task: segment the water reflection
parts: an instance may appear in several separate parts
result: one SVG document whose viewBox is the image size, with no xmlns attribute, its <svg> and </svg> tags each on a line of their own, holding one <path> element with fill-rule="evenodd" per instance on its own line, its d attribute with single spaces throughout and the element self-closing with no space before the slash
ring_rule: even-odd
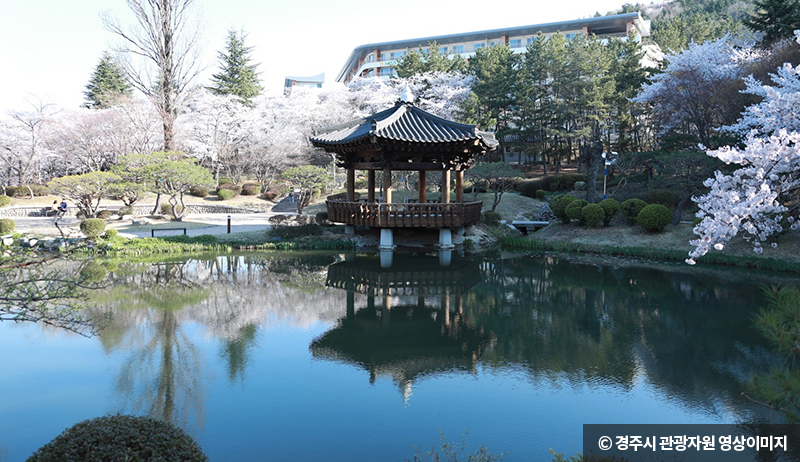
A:
<svg viewBox="0 0 800 462">
<path fill-rule="evenodd" d="M 452 265 L 449 256 L 443 260 L 441 256 L 398 254 L 389 258 L 382 251 L 379 257 L 364 255 L 338 262 L 328 268 L 326 285 L 341 289 L 347 293 L 346 316 L 339 321 L 337 326 L 312 342 L 310 349 L 315 358 L 338 361 L 356 365 L 368 371 L 370 383 L 374 383 L 377 377 L 384 375 L 389 377 L 402 389 L 405 400 L 411 396 L 413 382 L 416 378 L 442 372 L 465 371 L 474 373 L 479 358 L 493 336 L 481 327 L 474 325 L 464 313 L 463 294 L 481 280 L 478 262 L 463 259 Z M 356 293 L 366 295 L 366 305 L 356 311 L 355 298 Z"/>
<path fill-rule="evenodd" d="M 108 265 L 110 288 L 96 295 L 100 310 L 113 309 L 115 317 L 99 337 L 108 353 L 122 352 L 126 358 L 116 376 L 122 411 L 140 412 L 181 425 L 202 425 L 212 362 L 220 358 L 229 383 L 247 383 L 253 355 L 265 348 L 259 344 L 259 328 L 279 324 L 305 328 L 320 322 L 332 326 L 309 343 L 312 358 L 353 365 L 366 371 L 369 383 L 385 376 L 393 381 L 407 400 L 415 382 L 442 374 L 523 374 L 530 387 L 612 389 L 625 394 L 642 384 L 652 387 L 668 403 L 712 416 L 752 416 L 752 408 L 739 397 L 742 379 L 769 367 L 774 359 L 751 325 L 751 313 L 763 305 L 762 293 L 751 284 L 750 275 L 728 272 L 723 278 L 629 265 L 605 266 L 550 257 L 476 258 L 394 254 L 389 267 L 380 255 L 236 255 L 154 263 Z M 207 338 L 219 339 L 218 354 L 208 357 L 197 344 Z"/>
</svg>

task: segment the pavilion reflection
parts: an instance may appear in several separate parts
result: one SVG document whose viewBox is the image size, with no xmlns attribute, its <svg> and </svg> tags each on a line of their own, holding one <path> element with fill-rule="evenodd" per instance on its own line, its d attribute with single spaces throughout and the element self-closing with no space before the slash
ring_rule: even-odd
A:
<svg viewBox="0 0 800 462">
<path fill-rule="evenodd" d="M 371 384 L 380 376 L 390 377 L 402 390 L 406 400 L 410 397 L 412 384 L 418 378 L 438 373 L 459 372 L 474 373 L 479 358 L 492 341 L 493 335 L 471 321 L 464 311 L 463 294 L 481 281 L 481 272 L 478 263 L 469 259 L 438 255 L 400 254 L 394 253 L 387 266 L 387 255 L 353 256 L 329 266 L 326 285 L 347 291 L 347 305 L 346 316 L 338 321 L 337 326 L 313 341 L 310 347 L 313 357 L 355 365 L 368 371 Z M 366 295 L 366 305 L 356 309 L 356 294 Z"/>
</svg>

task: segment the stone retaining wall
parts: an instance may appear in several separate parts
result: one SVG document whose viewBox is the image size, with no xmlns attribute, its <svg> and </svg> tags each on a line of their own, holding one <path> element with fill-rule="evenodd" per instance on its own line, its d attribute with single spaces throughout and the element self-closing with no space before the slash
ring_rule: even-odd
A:
<svg viewBox="0 0 800 462">
<path fill-rule="evenodd" d="M 240 207 L 216 205 L 208 205 L 204 204 L 196 205 L 187 205 L 189 214 L 208 214 L 212 213 L 231 214 L 258 213 L 265 213 L 261 210 L 244 208 Z M 0 208 L 0 217 L 16 218 L 29 217 L 45 217 L 50 210 L 50 205 L 43 207 L 8 207 Z M 155 205 L 137 205 L 133 206 L 133 215 L 149 215 Z M 116 212 L 121 206 L 110 206 L 106 207 L 102 207 L 101 210 L 111 210 Z M 67 213 L 70 216 L 74 216 L 77 212 L 77 207 L 71 207 Z"/>
</svg>

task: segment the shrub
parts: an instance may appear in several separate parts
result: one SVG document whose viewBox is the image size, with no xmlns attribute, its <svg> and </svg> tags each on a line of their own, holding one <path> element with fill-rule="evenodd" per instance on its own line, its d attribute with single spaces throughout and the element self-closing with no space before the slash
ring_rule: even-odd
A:
<svg viewBox="0 0 800 462">
<path fill-rule="evenodd" d="M 263 194 L 263 198 L 266 200 L 272 201 L 278 196 L 278 192 L 273 190 L 268 190 Z"/>
<path fill-rule="evenodd" d="M 91 239 L 97 238 L 99 236 L 104 232 L 106 225 L 105 221 L 99 218 L 90 218 L 81 222 L 80 227 L 81 232 L 88 238 Z"/>
<path fill-rule="evenodd" d="M 574 184 L 574 189 L 577 191 L 585 191 L 587 187 L 587 186 L 586 182 L 582 181 L 576 181 Z"/>
<path fill-rule="evenodd" d="M 603 224 L 608 226 L 610 222 L 613 218 L 619 212 L 620 208 L 619 202 L 614 199 L 608 198 L 603 200 L 598 204 L 604 209 L 604 215 Z"/>
<path fill-rule="evenodd" d="M 0 195 L 0 207 L 4 207 L 9 205 L 11 203 L 11 199 L 9 196 L 5 195 Z"/>
<path fill-rule="evenodd" d="M 579 173 L 568 173 L 566 174 L 550 175 L 523 181 L 518 184 L 517 189 L 521 194 L 530 197 L 536 197 L 536 191 L 540 189 L 547 191 L 569 191 L 573 189 L 576 181 L 586 181 L 586 175 Z"/>
<path fill-rule="evenodd" d="M 29 186 L 33 192 L 34 196 L 40 197 L 49 195 L 51 193 L 50 192 L 46 185 L 29 185 Z"/>
<path fill-rule="evenodd" d="M 535 197 L 540 200 L 542 200 L 544 199 L 546 195 L 546 191 L 542 189 L 538 189 L 535 193 Z"/>
<path fill-rule="evenodd" d="M 240 194 L 242 189 L 241 185 L 237 185 L 230 183 L 222 183 L 224 184 L 220 184 L 217 188 L 217 193 L 218 195 L 220 191 L 225 190 L 229 190 L 234 192 L 234 196 Z"/>
<path fill-rule="evenodd" d="M 322 229 L 317 224 L 305 224 L 300 226 L 275 226 L 269 230 L 269 234 L 274 237 L 278 237 L 284 239 L 291 239 L 303 237 L 320 235 L 322 233 Z"/>
<path fill-rule="evenodd" d="M 299 225 L 315 224 L 315 217 L 313 218 L 307 215 L 304 215 L 300 214 L 295 216 L 294 217 L 294 221 Z"/>
<path fill-rule="evenodd" d="M 236 196 L 236 194 L 233 190 L 227 189 L 220 189 L 218 192 L 218 196 L 220 200 L 227 200 L 231 199 Z"/>
<path fill-rule="evenodd" d="M 279 225 L 283 223 L 291 218 L 291 216 L 287 215 L 275 215 L 270 217 L 269 218 L 268 220 L 271 225 Z"/>
<path fill-rule="evenodd" d="M 646 191 L 640 194 L 640 198 L 649 204 L 660 204 L 670 208 L 675 205 L 676 201 L 675 195 L 672 191 L 665 189 L 654 189 L 652 190 Z"/>
<path fill-rule="evenodd" d="M 576 199 L 568 204 L 565 209 L 565 213 L 570 220 L 579 222 L 580 225 L 586 223 L 582 214 L 582 208 L 590 203 L 586 200 L 580 199 Z"/>
<path fill-rule="evenodd" d="M 201 198 L 206 198 L 209 194 L 209 190 L 206 186 L 200 185 L 195 185 L 190 188 L 189 193 L 193 196 Z"/>
<path fill-rule="evenodd" d="M 329 226 L 333 223 L 329 220 L 328 213 L 326 212 L 318 212 L 316 215 L 316 223 L 321 226 Z"/>
<path fill-rule="evenodd" d="M 605 210 L 601 205 L 597 204 L 587 204 L 581 209 L 581 213 L 584 220 L 588 226 L 593 227 L 598 227 L 604 222 L 605 216 Z"/>
<path fill-rule="evenodd" d="M 60 460 L 79 460 L 88 462 L 132 460 L 178 460 L 207 461 L 208 459 L 194 440 L 182 430 L 169 423 L 147 417 L 141 417 L 122 415 L 116 415 L 97 418 L 81 422 L 66 430 L 60 435 L 36 451 L 27 461 L 32 462 L 42 462 Z"/>
<path fill-rule="evenodd" d="M 564 223 L 569 223 L 570 219 L 566 214 L 565 210 L 568 205 L 577 199 L 573 196 L 569 195 L 559 195 L 552 199 L 550 205 L 551 209 L 558 219 Z"/>
<path fill-rule="evenodd" d="M 103 219 L 107 219 L 114 215 L 114 212 L 111 210 L 102 210 L 98 212 L 97 213 L 97 218 Z"/>
<path fill-rule="evenodd" d="M 362 178 L 357 178 L 354 184 L 355 189 L 366 189 L 368 186 L 368 180 L 362 177 Z"/>
<path fill-rule="evenodd" d="M 105 232 L 104 237 L 107 239 L 111 239 L 118 236 L 118 230 L 116 229 L 107 229 Z"/>
<path fill-rule="evenodd" d="M 160 214 L 163 215 L 172 215 L 172 204 L 168 203 L 162 203 L 160 207 Z M 176 210 L 179 214 L 183 210 L 183 206 L 178 204 Z"/>
<path fill-rule="evenodd" d="M 242 195 L 250 196 L 254 196 L 259 194 L 261 189 L 259 184 L 248 183 L 248 184 L 243 185 L 241 192 Z"/>
<path fill-rule="evenodd" d="M 482 222 L 487 224 L 491 226 L 497 226 L 502 218 L 501 214 L 495 211 L 486 211 L 481 215 Z"/>
<path fill-rule="evenodd" d="M 13 219 L 7 218 L 2 218 L 0 221 L 0 235 L 6 235 L 12 233 L 16 228 L 16 223 Z"/>
<path fill-rule="evenodd" d="M 637 219 L 639 212 L 648 204 L 641 199 L 633 198 L 623 201 L 620 206 L 620 210 L 625 217 L 629 224 L 633 224 L 637 223 Z"/>
<path fill-rule="evenodd" d="M 666 206 L 659 204 L 650 204 L 641 209 L 637 217 L 638 222 L 645 230 L 652 232 L 661 232 L 672 220 L 672 213 Z"/>
<path fill-rule="evenodd" d="M 133 207 L 129 206 L 123 206 L 123 207 L 118 208 L 117 215 L 121 217 L 127 215 L 133 215 Z"/>
</svg>

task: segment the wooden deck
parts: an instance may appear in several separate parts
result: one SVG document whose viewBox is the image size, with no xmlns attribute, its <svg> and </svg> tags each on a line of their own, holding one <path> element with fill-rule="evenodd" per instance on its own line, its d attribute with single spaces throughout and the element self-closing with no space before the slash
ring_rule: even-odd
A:
<svg viewBox="0 0 800 462">
<path fill-rule="evenodd" d="M 441 228 L 467 226 L 475 223 L 480 220 L 482 201 L 444 204 L 440 203 L 377 203 L 341 201 L 330 201 L 326 201 L 329 220 L 338 223 L 343 223 L 347 225 L 366 226 L 381 228 Z"/>
</svg>

